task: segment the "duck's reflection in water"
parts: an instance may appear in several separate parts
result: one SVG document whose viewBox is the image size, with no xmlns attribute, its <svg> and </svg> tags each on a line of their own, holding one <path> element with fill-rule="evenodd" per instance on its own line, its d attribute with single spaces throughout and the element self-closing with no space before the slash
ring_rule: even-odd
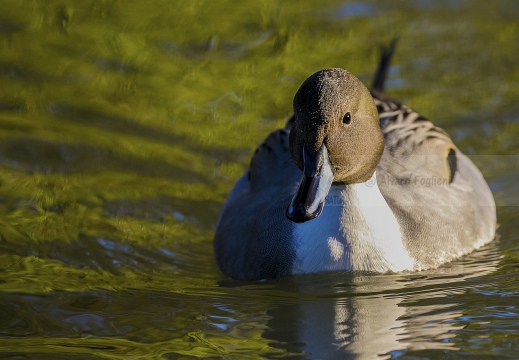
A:
<svg viewBox="0 0 519 360">
<path fill-rule="evenodd" d="M 481 283 L 481 276 L 495 270 L 499 259 L 497 248 L 495 244 L 457 262 L 438 270 L 412 274 L 364 275 L 340 273 L 300 276 L 279 280 L 279 287 L 297 294 L 292 301 L 284 301 L 272 306 L 268 314 L 271 318 L 264 336 L 275 341 L 272 345 L 309 359 L 368 359 L 389 358 L 410 350 L 430 350 L 435 349 L 458 350 L 456 343 L 457 331 L 465 327 L 457 320 L 464 316 L 463 304 L 459 301 L 463 295 Z"/>
</svg>

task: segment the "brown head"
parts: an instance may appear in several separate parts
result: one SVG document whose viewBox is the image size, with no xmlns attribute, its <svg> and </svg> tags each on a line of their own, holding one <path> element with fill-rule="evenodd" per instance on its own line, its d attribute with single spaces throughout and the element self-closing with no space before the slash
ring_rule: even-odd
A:
<svg viewBox="0 0 519 360">
<path fill-rule="evenodd" d="M 380 160 L 384 146 L 384 139 L 380 129 L 378 112 L 368 89 L 353 75 L 342 69 L 334 68 L 320 71 L 312 75 L 301 85 L 294 98 L 294 108 L 295 120 L 290 133 L 290 147 L 292 159 L 303 172 L 303 177 L 299 190 L 287 210 L 287 217 L 294 222 L 304 222 L 320 215 L 327 195 L 332 182 L 342 182 L 346 184 L 365 182 L 371 178 Z"/>
</svg>

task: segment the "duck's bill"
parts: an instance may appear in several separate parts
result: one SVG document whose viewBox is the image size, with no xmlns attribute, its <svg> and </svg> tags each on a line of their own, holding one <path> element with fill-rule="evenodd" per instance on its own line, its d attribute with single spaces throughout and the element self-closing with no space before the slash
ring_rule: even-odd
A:
<svg viewBox="0 0 519 360">
<path fill-rule="evenodd" d="M 298 223 L 302 223 L 316 218 L 322 213 L 328 193 L 333 182 L 334 175 L 328 157 L 328 153 L 324 144 L 317 153 L 313 154 L 303 146 L 303 155 L 304 167 L 303 176 L 297 192 L 288 207 L 286 213 L 287 218 L 292 221 Z"/>
</svg>

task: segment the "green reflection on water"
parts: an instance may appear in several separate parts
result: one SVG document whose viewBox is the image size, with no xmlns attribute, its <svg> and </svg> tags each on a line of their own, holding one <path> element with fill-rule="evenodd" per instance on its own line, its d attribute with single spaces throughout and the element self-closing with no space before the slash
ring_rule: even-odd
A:
<svg viewBox="0 0 519 360">
<path fill-rule="evenodd" d="M 58 291 L 79 293 L 96 289 L 114 290 L 133 289 L 215 294 L 220 276 L 212 260 L 211 238 L 218 211 L 235 180 L 242 174 L 256 145 L 272 130 L 282 126 L 291 112 L 292 97 L 300 83 L 312 72 L 326 67 L 345 67 L 368 84 L 379 55 L 378 47 L 398 35 L 401 39 L 389 82 L 390 94 L 418 110 L 451 133 L 461 149 L 472 155 L 519 155 L 518 105 L 519 91 L 519 7 L 515 1 L 444 1 L 440 2 L 384 1 L 356 2 L 327 0 L 319 2 L 239 1 L 134 1 L 100 0 L 68 2 L 4 0 L 0 6 L 0 238 L 0 292 L 42 294 Z M 188 338 L 177 338 L 180 355 L 207 357 L 224 353 L 282 356 L 286 353 L 268 346 L 259 327 L 245 333 L 243 347 L 235 345 L 236 333 L 217 341 L 187 325 Z M 97 339 L 85 348 L 98 346 L 103 356 L 119 358 L 109 347 L 119 348 L 121 359 L 129 354 L 137 358 L 148 352 L 161 355 L 161 344 L 146 345 L 144 353 L 132 352 L 124 339 Z M 498 171 L 488 163 L 482 170 L 502 194 L 500 176 L 512 174 L 509 166 Z M 38 352 L 70 340 L 33 337 L 28 345 Z M 504 210 L 505 227 L 517 232 L 516 219 Z M 3 338 L 0 348 L 15 352 L 18 344 Z M 509 251 L 507 262 L 517 261 L 517 252 Z M 37 335 L 48 336 L 40 326 Z"/>
</svg>

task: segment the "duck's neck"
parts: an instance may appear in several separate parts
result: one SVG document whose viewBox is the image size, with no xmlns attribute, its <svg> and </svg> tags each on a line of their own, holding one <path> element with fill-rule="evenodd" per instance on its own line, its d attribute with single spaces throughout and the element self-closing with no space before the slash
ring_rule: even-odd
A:
<svg viewBox="0 0 519 360">
<path fill-rule="evenodd" d="M 351 270 L 385 272 L 390 271 L 399 271 L 413 268 L 414 262 L 410 257 L 403 244 L 399 225 L 392 211 L 379 190 L 376 179 L 376 173 L 365 183 L 348 185 L 340 184 L 334 184 L 330 190 L 324 210 L 320 217 L 303 224 L 297 225 L 296 229 L 298 241 L 296 259 L 294 266 L 295 272 L 311 272 L 329 270 Z"/>
</svg>

